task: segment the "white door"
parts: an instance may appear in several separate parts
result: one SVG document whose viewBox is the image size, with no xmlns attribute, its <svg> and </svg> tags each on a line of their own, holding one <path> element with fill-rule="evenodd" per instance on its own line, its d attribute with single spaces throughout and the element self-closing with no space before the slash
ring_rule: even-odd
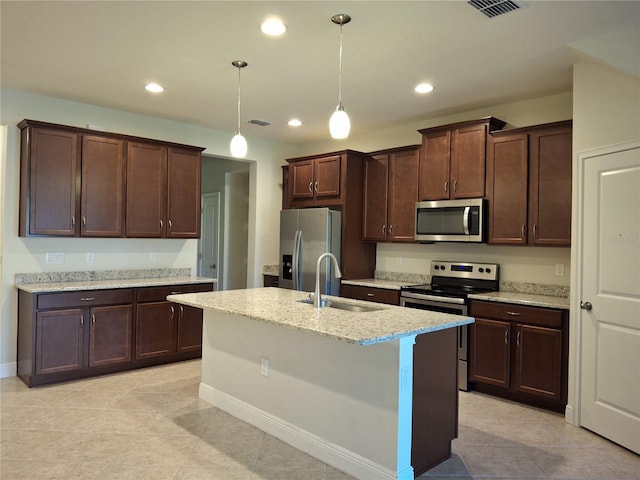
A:
<svg viewBox="0 0 640 480">
<path fill-rule="evenodd" d="M 220 269 L 219 260 L 219 240 L 220 192 L 202 195 L 201 212 L 202 219 L 201 232 L 201 237 L 199 240 L 199 274 L 204 277 L 213 278 L 219 281 L 219 273 Z M 216 290 L 223 290 L 222 285 L 217 284 Z"/>
<path fill-rule="evenodd" d="M 578 318 L 581 333 L 580 424 L 597 433 L 640 454 L 640 142 L 580 155 L 582 194 L 580 198 L 582 214 L 578 226 L 581 253 L 579 257 L 581 283 L 578 289 L 580 307 Z"/>
</svg>

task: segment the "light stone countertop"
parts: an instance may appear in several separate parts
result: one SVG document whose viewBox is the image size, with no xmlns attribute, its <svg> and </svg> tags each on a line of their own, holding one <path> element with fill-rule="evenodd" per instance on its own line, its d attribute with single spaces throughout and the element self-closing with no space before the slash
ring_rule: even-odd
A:
<svg viewBox="0 0 640 480">
<path fill-rule="evenodd" d="M 16 283 L 15 287 L 30 293 L 49 293 L 84 290 L 94 290 L 124 288 L 130 288 L 156 286 L 166 286 L 182 284 L 191 284 L 216 283 L 216 280 L 210 278 L 190 276 L 181 277 L 173 276 L 171 277 L 137 278 L 124 278 L 97 280 L 62 281 L 54 282 L 22 283 Z"/>
<path fill-rule="evenodd" d="M 309 298 L 308 292 L 300 292 L 292 290 L 271 287 L 251 289 L 171 295 L 166 298 L 173 302 L 204 309 L 209 309 L 259 320 L 286 327 L 298 329 L 352 343 L 365 345 L 389 341 L 405 337 L 473 323 L 473 318 L 428 311 L 329 296 L 322 298 L 351 304 L 371 306 L 380 309 L 372 312 L 351 312 L 329 307 L 318 309 L 309 304 L 299 302 Z"/>
<path fill-rule="evenodd" d="M 569 297 L 562 297 L 511 292 L 506 292 L 501 291 L 478 294 L 470 294 L 469 297 L 471 299 L 505 303 L 510 303 L 531 306 L 562 309 L 570 309 Z"/>
<path fill-rule="evenodd" d="M 346 285 L 361 286 L 365 287 L 380 288 L 391 290 L 400 290 L 402 286 L 413 285 L 417 282 L 407 281 L 393 280 L 374 278 L 369 278 L 367 279 L 358 279 L 342 280 L 340 284 Z"/>
</svg>

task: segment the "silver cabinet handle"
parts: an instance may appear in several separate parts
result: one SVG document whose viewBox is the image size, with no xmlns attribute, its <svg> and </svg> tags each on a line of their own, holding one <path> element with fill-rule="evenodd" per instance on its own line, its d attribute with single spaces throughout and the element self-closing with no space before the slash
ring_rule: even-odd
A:
<svg viewBox="0 0 640 480">
<path fill-rule="evenodd" d="M 447 180 L 444 184 L 444 189 L 445 193 L 448 193 L 449 182 Z"/>
<path fill-rule="evenodd" d="M 162 229 L 164 224 L 162 219 L 161 221 L 160 219 L 160 228 Z"/>
<path fill-rule="evenodd" d="M 182 318 L 184 313 L 184 306 L 182 305 L 180 305 L 179 310 L 179 317 Z"/>
<path fill-rule="evenodd" d="M 171 319 L 173 319 L 175 315 L 175 309 L 173 305 L 170 307 L 171 311 Z"/>
<path fill-rule="evenodd" d="M 458 182 L 456 179 L 453 184 L 453 189 L 454 193 L 457 193 L 457 186 Z"/>
<path fill-rule="evenodd" d="M 389 234 L 392 235 L 393 233 L 393 225 L 390 225 L 389 228 Z"/>
<path fill-rule="evenodd" d="M 383 225 L 382 228 L 382 233 L 384 237 L 386 234 L 386 225 Z"/>
<path fill-rule="evenodd" d="M 178 291 L 171 291 L 170 294 L 172 295 L 181 294 L 184 292 Z"/>
<path fill-rule="evenodd" d="M 504 340 L 505 340 L 505 344 L 509 345 L 508 344 L 508 334 L 509 330 L 507 329 L 505 329 Z"/>
<path fill-rule="evenodd" d="M 534 224 L 533 227 L 533 235 L 534 239 L 537 239 L 537 224 Z"/>
<path fill-rule="evenodd" d="M 376 295 L 373 293 L 367 293 L 367 297 L 373 297 Z"/>
<path fill-rule="evenodd" d="M 75 227 L 75 217 L 72 217 L 71 222 L 72 220 L 72 227 Z"/>
<path fill-rule="evenodd" d="M 520 346 L 521 332 L 522 331 L 518 331 L 517 336 L 517 342 L 516 342 L 518 347 Z"/>
<path fill-rule="evenodd" d="M 311 192 L 312 194 L 313 190 L 313 182 L 309 182 L 309 186 L 308 188 L 309 192 Z"/>
<path fill-rule="evenodd" d="M 92 317 L 92 322 L 95 326 L 95 320 L 96 322 L 95 315 L 96 314 L 92 314 L 91 319 Z"/>
<path fill-rule="evenodd" d="M 84 215 L 82 218 L 82 226 L 85 227 L 86 225 L 86 218 Z"/>
<path fill-rule="evenodd" d="M 168 222 L 168 229 L 171 230 L 172 228 L 172 222 L 170 219 Z"/>
<path fill-rule="evenodd" d="M 92 301 L 95 300 L 95 297 L 81 297 L 80 300 L 84 302 Z"/>
<path fill-rule="evenodd" d="M 319 190 L 318 186 L 318 182 L 316 181 L 314 185 L 315 192 L 317 193 Z"/>
<path fill-rule="evenodd" d="M 521 228 L 521 233 L 523 238 L 525 237 L 526 231 L 526 224 L 523 224 Z"/>
<path fill-rule="evenodd" d="M 593 307 L 591 303 L 587 301 L 588 302 L 582 302 L 581 300 L 580 304 L 580 308 L 584 310 L 588 311 L 592 310 Z"/>
<path fill-rule="evenodd" d="M 511 316 L 521 316 L 521 313 L 518 312 L 508 311 L 506 313 Z"/>
</svg>

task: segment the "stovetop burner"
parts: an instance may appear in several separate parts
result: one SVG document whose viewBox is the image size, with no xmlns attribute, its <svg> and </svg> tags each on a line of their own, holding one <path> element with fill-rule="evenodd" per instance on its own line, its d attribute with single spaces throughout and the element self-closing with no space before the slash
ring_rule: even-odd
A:
<svg viewBox="0 0 640 480">
<path fill-rule="evenodd" d="M 433 261 L 431 265 L 431 284 L 403 286 L 400 292 L 406 292 L 445 297 L 462 298 L 466 299 L 467 295 L 473 293 L 482 293 L 495 291 L 499 290 L 498 273 L 500 267 L 496 264 L 484 264 L 438 261 Z"/>
</svg>

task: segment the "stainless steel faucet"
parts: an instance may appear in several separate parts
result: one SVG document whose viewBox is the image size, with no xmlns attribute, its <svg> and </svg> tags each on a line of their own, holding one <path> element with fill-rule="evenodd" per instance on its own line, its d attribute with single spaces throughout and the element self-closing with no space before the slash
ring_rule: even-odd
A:
<svg viewBox="0 0 640 480">
<path fill-rule="evenodd" d="M 316 308 L 320 308 L 323 306 L 321 297 L 320 286 L 320 269 L 323 258 L 329 257 L 333 261 L 335 269 L 335 274 L 336 278 L 341 278 L 342 276 L 336 257 L 331 253 L 327 252 L 320 255 L 317 261 L 316 272 L 315 292 L 314 295 L 313 304 Z"/>
</svg>

